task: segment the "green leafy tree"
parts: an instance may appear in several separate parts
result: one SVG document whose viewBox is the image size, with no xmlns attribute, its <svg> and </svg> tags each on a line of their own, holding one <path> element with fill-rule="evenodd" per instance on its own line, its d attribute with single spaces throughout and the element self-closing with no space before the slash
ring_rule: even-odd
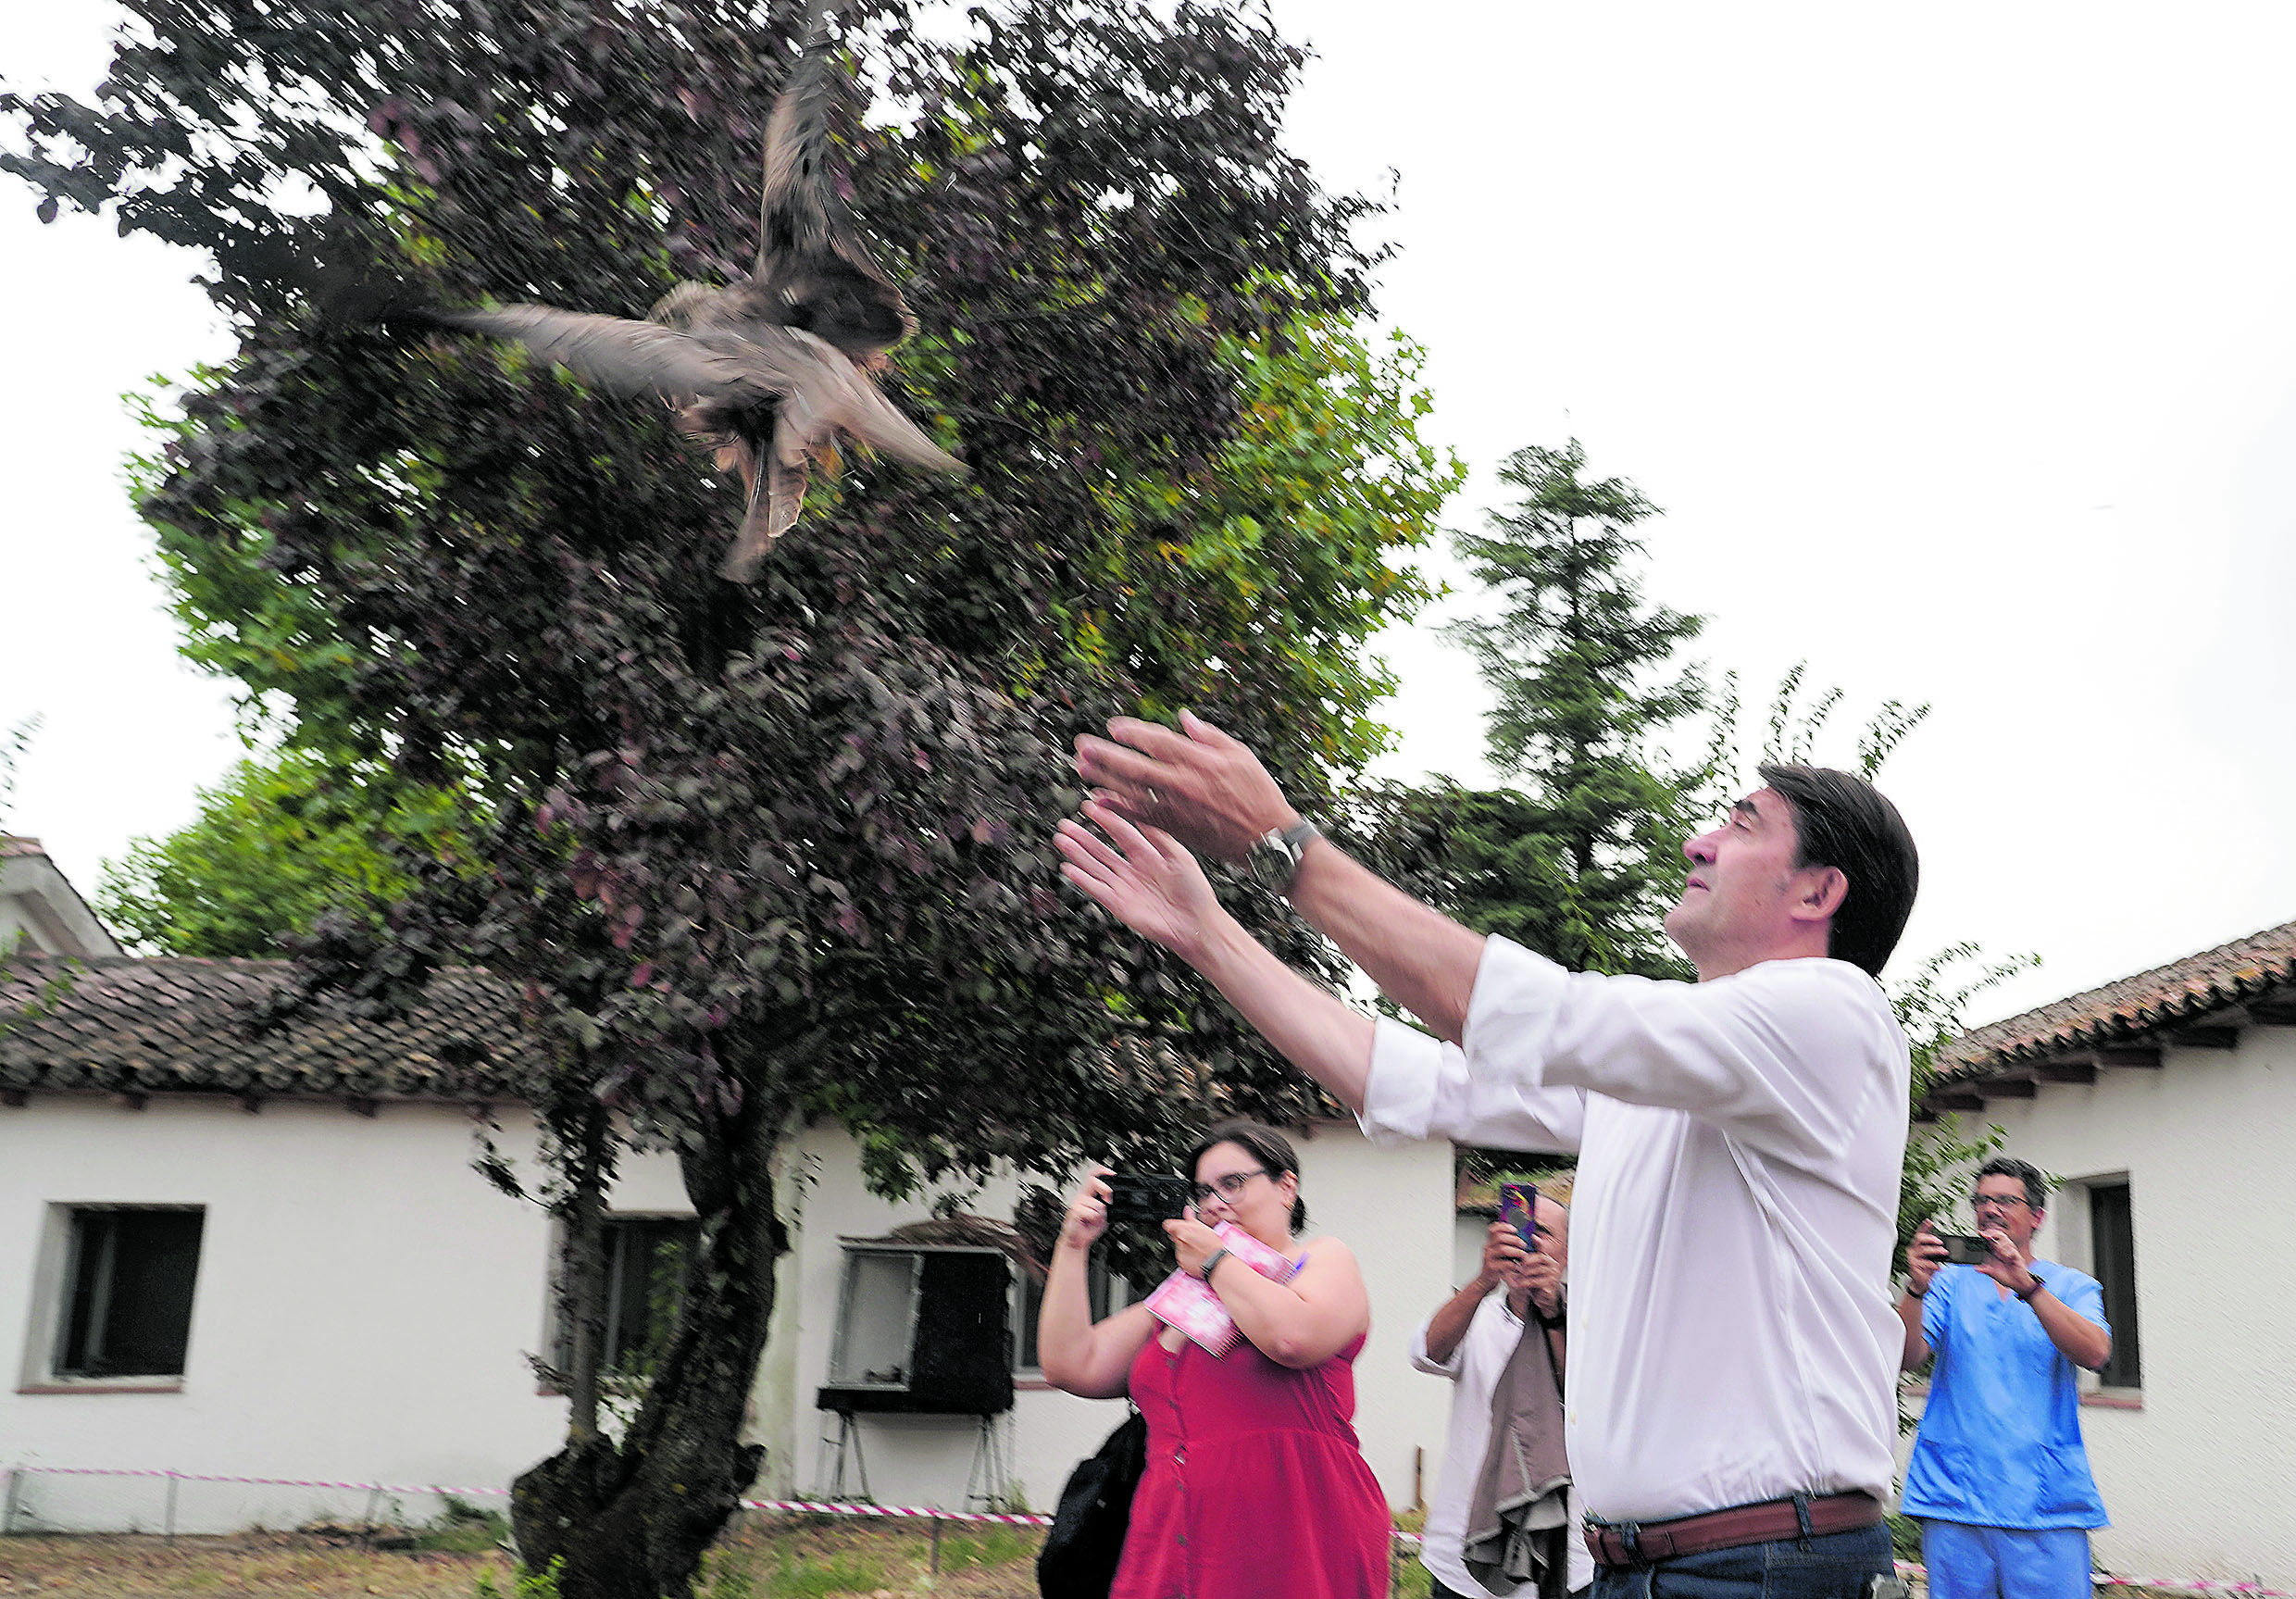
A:
<svg viewBox="0 0 2296 1599">
<path fill-rule="evenodd" d="M 842 1118 L 882 1192 L 981 1176 L 998 1162 L 1050 1173 L 1090 1155 L 1168 1159 L 1192 1106 L 1117 1052 L 1179 1047 L 1216 1067 L 1242 1108 L 1295 1115 L 1303 1090 L 1175 965 L 1061 891 L 1042 842 L 1071 806 L 1066 742 L 1109 712 L 1193 699 L 1252 742 L 1310 804 L 1338 789 L 1379 746 L 1362 643 L 1420 595 L 1392 557 L 1426 536 L 1456 469 L 1418 444 L 1412 356 L 1373 354 L 1346 331 L 1366 306 L 1358 202 L 1325 196 L 1275 137 L 1302 52 L 1226 8 L 1022 0 L 927 38 L 892 0 L 861 0 L 838 24 L 891 112 L 842 130 L 853 194 L 924 322 L 886 386 L 973 468 L 961 483 L 855 462 L 747 589 L 712 576 L 738 505 L 652 404 L 607 398 L 488 344 L 339 326 L 314 313 L 309 263 L 410 281 L 446 304 L 499 297 L 639 315 L 680 274 L 722 274 L 748 250 L 765 116 L 792 56 L 792 25 L 728 0 L 505 0 L 447 9 L 411 0 L 291 0 L 260 8 L 132 0 L 131 31 L 95 103 L 0 97 L 22 144 L 0 161 L 45 194 L 211 255 L 210 293 L 242 334 L 235 360 L 194 385 L 143 495 L 198 658 L 235 677 L 292 747 L 482 794 L 467 870 L 418 851 L 394 857 L 406 892 L 380 916 L 323 915 L 295 944 L 302 981 L 378 1014 L 406 1004 L 440 962 L 476 958 L 518 987 L 555 1069 L 539 1090 L 573 1337 L 567 1446 L 519 1479 L 513 1511 L 522 1553 L 577 1599 L 680 1593 L 759 1463 L 740 1434 L 787 1235 L 773 1197 L 788 1130 L 810 1113 Z M 674 1151 L 699 1221 L 674 1328 L 634 1418 L 613 1437 L 600 1410 L 601 1193 L 630 1146 Z M 1240 889 L 1239 909 L 1295 962 L 1333 974 L 1330 956 L 1264 895 Z"/>
<path fill-rule="evenodd" d="M 1705 693 L 1697 668 L 1678 664 L 1678 651 L 1699 633 L 1703 620 L 1647 601 L 1637 567 L 1644 549 L 1631 530 L 1657 512 L 1628 481 L 1586 479 L 1584 450 L 1575 439 L 1560 449 L 1523 448 L 1509 457 L 1499 477 L 1521 495 L 1512 510 L 1491 516 L 1489 532 L 1454 537 L 1474 577 L 1490 590 L 1498 614 L 1455 623 L 1445 631 L 1469 650 L 1496 699 L 1485 733 L 1489 758 L 1528 805 L 1498 807 L 1535 823 L 1535 832 L 1485 831 L 1470 806 L 1463 844 L 1530 891 L 1516 903 L 1541 905 L 1533 946 L 1577 968 L 1678 976 L 1682 968 L 1665 943 L 1661 921 L 1679 885 L 1681 839 L 1705 773 L 1667 764 L 1663 753 L 1670 734 L 1704 707 Z"/>
<path fill-rule="evenodd" d="M 198 818 L 165 839 L 137 841 L 122 859 L 107 863 L 94 901 L 99 916 L 129 943 L 149 952 L 211 957 L 263 957 L 284 954 L 283 939 L 309 933 L 321 916 L 335 908 L 360 917 L 404 896 L 411 883 L 395 857 L 402 852 L 466 862 L 473 818 L 468 799 L 455 788 L 398 783 L 386 769 L 360 770 L 303 752 L 290 752 L 274 762 L 243 761 L 216 788 L 201 791 Z"/>
</svg>

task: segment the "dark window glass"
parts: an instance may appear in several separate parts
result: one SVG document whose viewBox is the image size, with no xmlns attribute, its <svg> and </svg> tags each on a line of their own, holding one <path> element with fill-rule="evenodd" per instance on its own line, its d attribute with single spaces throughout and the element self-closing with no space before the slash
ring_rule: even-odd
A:
<svg viewBox="0 0 2296 1599">
<path fill-rule="evenodd" d="M 56 1375 L 71 1377 L 181 1376 L 183 1371 L 205 1213 L 196 1209 L 90 1209 L 72 1211 L 69 1282 Z"/>
<path fill-rule="evenodd" d="M 1040 1366 L 1037 1341 L 1038 1319 L 1042 1301 L 1042 1287 L 1029 1272 L 1017 1271 L 1020 1297 L 1015 1330 L 1015 1369 L 1034 1372 Z M 1103 1257 L 1094 1254 L 1088 1264 L 1088 1302 L 1092 1318 L 1097 1321 L 1108 1316 L 1113 1299 L 1119 1306 L 1130 1304 L 1129 1285 L 1123 1279 L 1112 1277 Z"/>
<path fill-rule="evenodd" d="M 2141 1380 L 2130 1193 L 2128 1184 L 2090 1187 L 2093 1272 L 2102 1286 L 2105 1315 L 2113 1334 L 2112 1355 L 2100 1374 L 2101 1382 L 2107 1387 L 2140 1388 Z"/>
<path fill-rule="evenodd" d="M 607 1262 L 606 1320 L 603 1371 L 633 1377 L 649 1372 L 673 1325 L 688 1251 L 695 1236 L 697 1224 L 691 1218 L 605 1218 Z"/>
</svg>

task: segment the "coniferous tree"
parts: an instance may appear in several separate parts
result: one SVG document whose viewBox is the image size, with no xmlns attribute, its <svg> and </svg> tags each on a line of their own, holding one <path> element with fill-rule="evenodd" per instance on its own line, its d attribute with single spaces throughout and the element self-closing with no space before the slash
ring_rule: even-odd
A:
<svg viewBox="0 0 2296 1599">
<path fill-rule="evenodd" d="M 1623 479 L 1584 480 L 1584 451 L 1575 439 L 1559 450 L 1532 446 L 1514 453 L 1499 475 L 1521 494 L 1513 510 L 1491 515 L 1488 533 L 1454 535 L 1455 548 L 1496 600 L 1497 615 L 1456 623 L 1445 631 L 1470 651 L 1497 698 L 1485 735 L 1491 762 L 1515 787 L 1512 805 L 1486 799 L 1468 811 L 1504 810 L 1505 826 L 1461 830 L 1461 844 L 1497 876 L 1460 909 L 1502 913 L 1510 878 L 1526 891 L 1511 918 L 1526 931 L 1542 934 L 1537 947 L 1571 968 L 1676 976 L 1683 968 L 1665 941 L 1660 920 L 1680 887 L 1680 843 L 1707 779 L 1703 765 L 1675 766 L 1665 754 L 1667 738 L 1706 705 L 1702 675 L 1676 658 L 1703 621 L 1646 600 L 1636 564 L 1644 550 L 1630 530 L 1657 510 Z"/>
</svg>

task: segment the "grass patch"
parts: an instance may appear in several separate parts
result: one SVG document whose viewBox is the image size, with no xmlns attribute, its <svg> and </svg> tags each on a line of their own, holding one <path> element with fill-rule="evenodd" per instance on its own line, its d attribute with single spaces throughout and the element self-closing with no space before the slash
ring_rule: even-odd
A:
<svg viewBox="0 0 2296 1599">
<path fill-rule="evenodd" d="M 991 1525 L 977 1531 L 944 1533 L 941 1548 L 940 1561 L 942 1572 L 951 1574 L 1027 1559 L 1033 1562 L 1042 1536 L 1011 1528 Z"/>
<path fill-rule="evenodd" d="M 430 1524 L 416 1530 L 413 1546 L 418 1551 L 474 1555 L 491 1552 L 505 1543 L 510 1536 L 509 1519 L 499 1510 L 476 1506 L 452 1495 L 443 1495 L 443 1508 Z"/>
<path fill-rule="evenodd" d="M 854 1554 L 838 1555 L 813 1561 L 798 1560 L 785 1554 L 765 1588 L 766 1599 L 816 1599 L 830 1594 L 874 1593 L 896 1585 L 885 1563 Z M 728 1595 L 726 1599 L 741 1599 L 736 1595 Z"/>
</svg>

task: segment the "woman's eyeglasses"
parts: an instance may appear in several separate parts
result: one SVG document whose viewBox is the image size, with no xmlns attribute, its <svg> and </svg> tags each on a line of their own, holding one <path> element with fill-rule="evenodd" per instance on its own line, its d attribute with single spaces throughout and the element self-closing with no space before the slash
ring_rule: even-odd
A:
<svg viewBox="0 0 2296 1599">
<path fill-rule="evenodd" d="M 1252 1178 L 1267 1175 L 1264 1168 L 1221 1175 L 1210 1184 L 1200 1182 L 1194 1183 L 1191 1189 L 1192 1200 L 1198 1205 L 1207 1203 L 1217 1194 L 1224 1200 L 1232 1202 L 1242 1191 Z"/>
</svg>

